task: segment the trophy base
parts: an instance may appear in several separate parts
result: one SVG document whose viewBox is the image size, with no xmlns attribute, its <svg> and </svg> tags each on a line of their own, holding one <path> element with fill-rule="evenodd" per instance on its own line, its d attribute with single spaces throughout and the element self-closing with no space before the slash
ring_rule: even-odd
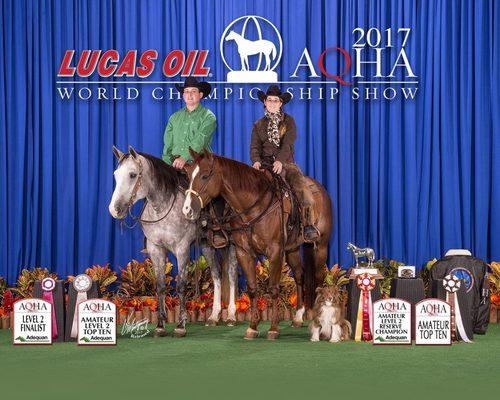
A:
<svg viewBox="0 0 500 400">
<path fill-rule="evenodd" d="M 274 83 L 278 82 L 278 76 L 276 72 L 272 71 L 232 71 L 227 74 L 227 82 L 230 83 Z"/>
<path fill-rule="evenodd" d="M 361 267 L 357 268 L 353 267 L 355 268 L 351 268 L 349 272 L 348 271 L 349 279 L 356 279 L 357 275 L 364 274 L 362 273 L 367 273 L 371 275 L 376 279 L 380 279 L 384 276 L 379 272 L 377 268 L 363 268 Z"/>
</svg>

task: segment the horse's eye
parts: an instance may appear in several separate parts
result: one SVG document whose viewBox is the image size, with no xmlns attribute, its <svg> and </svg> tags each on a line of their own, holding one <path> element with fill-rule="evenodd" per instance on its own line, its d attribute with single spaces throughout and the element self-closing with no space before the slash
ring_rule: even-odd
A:
<svg viewBox="0 0 500 400">
<path fill-rule="evenodd" d="M 203 180 L 204 180 L 208 179 L 208 175 L 204 174 L 206 175 L 202 175 L 201 178 Z"/>
<path fill-rule="evenodd" d="M 137 174 L 135 173 L 130 173 L 129 175 L 131 179 L 135 179 L 137 176 Z"/>
</svg>

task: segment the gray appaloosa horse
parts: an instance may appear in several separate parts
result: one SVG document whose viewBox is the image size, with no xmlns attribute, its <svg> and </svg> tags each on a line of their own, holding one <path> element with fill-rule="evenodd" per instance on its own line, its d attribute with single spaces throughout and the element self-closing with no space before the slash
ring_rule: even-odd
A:
<svg viewBox="0 0 500 400">
<path fill-rule="evenodd" d="M 137 152 L 129 145 L 129 153 L 124 154 L 113 146 L 113 152 L 118 160 L 118 166 L 114 173 L 116 184 L 108 210 L 114 218 L 123 219 L 129 214 L 131 206 L 140 199 L 146 199 L 147 201 L 139 220 L 147 240 L 147 249 L 155 269 L 159 309 L 158 325 L 154 332 L 155 336 L 163 336 L 167 334 L 164 325 L 166 319 L 165 302 L 165 274 L 164 270 L 168 250 L 174 254 L 178 263 L 177 291 L 180 299 L 180 313 L 179 322 L 174 332 L 174 336 L 181 337 L 186 335 L 186 305 L 185 290 L 190 246 L 197 237 L 197 223 L 187 220 L 183 214 L 182 209 L 185 199 L 183 184 L 187 182 L 186 178 L 178 171 L 161 160 L 148 154 Z M 219 320 L 221 312 L 221 266 L 216 260 L 214 248 L 201 240 L 202 253 L 206 259 L 210 268 L 214 284 L 214 300 L 212 312 L 206 325 L 215 325 Z M 235 301 L 237 278 L 237 264 L 234 247 L 232 245 L 227 251 L 227 262 L 230 285 L 230 297 L 227 322 L 231 326 L 236 320 L 235 314 L 236 310 Z"/>
</svg>

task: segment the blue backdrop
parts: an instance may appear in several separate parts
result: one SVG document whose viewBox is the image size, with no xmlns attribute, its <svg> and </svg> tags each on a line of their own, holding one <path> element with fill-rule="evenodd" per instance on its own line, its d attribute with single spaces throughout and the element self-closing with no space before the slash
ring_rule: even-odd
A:
<svg viewBox="0 0 500 400">
<path fill-rule="evenodd" d="M 180 101 L 157 101 L 146 95 L 134 101 L 60 100 L 56 90 L 57 74 L 65 49 L 117 49 L 123 56 L 128 49 L 158 49 L 161 58 L 173 49 L 210 49 L 208 64 L 215 80 L 224 80 L 227 71 L 218 53 L 219 39 L 225 27 L 238 16 L 255 14 L 273 21 L 283 36 L 283 58 L 276 72 L 286 81 L 306 45 L 315 60 L 324 48 L 334 46 L 352 49 L 354 27 L 413 28 L 406 48 L 420 86 L 415 101 L 354 101 L 347 89 L 335 101 L 293 101 L 285 108 L 295 117 L 299 134 L 296 151 L 299 165 L 326 186 L 333 200 L 334 225 L 329 260 L 347 266 L 352 259 L 345 248 L 347 241 L 374 247 L 378 256 L 388 256 L 417 266 L 453 247 L 467 248 L 486 260 L 500 259 L 500 82 L 500 2 L 496 1 L 221 1 L 5 1 L 0 6 L 0 273 L 12 283 L 22 267 L 45 266 L 64 275 L 79 272 L 93 264 L 110 262 L 113 267 L 123 266 L 129 259 L 141 257 L 142 237 L 140 230 L 120 232 L 119 224 L 110 217 L 107 207 L 113 190 L 114 159 L 111 152 L 112 143 L 124 150 L 129 143 L 145 152 L 161 156 L 163 131 L 169 115 L 181 107 Z M 210 100 L 205 103 L 219 118 L 213 146 L 216 152 L 247 162 L 252 122 L 263 114 L 260 102 L 235 97 L 226 101 Z M 163 80 L 158 66 L 150 80 Z"/>
</svg>

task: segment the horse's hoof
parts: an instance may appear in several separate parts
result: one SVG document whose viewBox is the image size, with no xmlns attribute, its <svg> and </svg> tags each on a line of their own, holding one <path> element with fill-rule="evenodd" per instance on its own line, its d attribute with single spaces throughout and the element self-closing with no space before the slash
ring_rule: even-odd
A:
<svg viewBox="0 0 500 400">
<path fill-rule="evenodd" d="M 251 340 L 257 338 L 259 334 L 259 331 L 255 330 L 251 328 L 247 328 L 244 338 L 248 340 Z"/>
<path fill-rule="evenodd" d="M 205 324 L 205 326 L 217 326 L 218 321 L 217 321 L 213 319 L 208 319 Z"/>
<path fill-rule="evenodd" d="M 279 332 L 275 331 L 268 331 L 267 338 L 269 340 L 276 340 L 279 336 Z"/>
<path fill-rule="evenodd" d="M 236 325 L 236 320 L 231 319 L 227 319 L 226 322 L 226 326 L 232 327 Z"/>
<path fill-rule="evenodd" d="M 153 336 L 156 337 L 164 337 L 168 335 L 167 331 L 163 328 L 156 328 L 153 332 Z"/>
<path fill-rule="evenodd" d="M 175 328 L 173 332 L 173 336 L 178 338 L 187 336 L 186 335 L 186 329 L 182 328 Z"/>
<path fill-rule="evenodd" d="M 303 327 L 303 322 L 301 321 L 292 321 L 292 322 L 291 326 L 295 328 L 299 328 Z"/>
</svg>

